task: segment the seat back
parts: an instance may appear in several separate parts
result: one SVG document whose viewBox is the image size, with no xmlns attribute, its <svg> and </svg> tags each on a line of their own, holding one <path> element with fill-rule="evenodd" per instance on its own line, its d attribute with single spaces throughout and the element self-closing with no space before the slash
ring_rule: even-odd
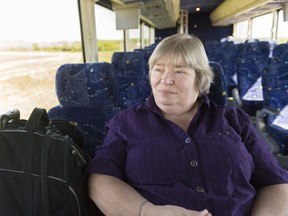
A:
<svg viewBox="0 0 288 216">
<path fill-rule="evenodd" d="M 214 73 L 214 79 L 212 84 L 209 90 L 209 92 L 208 96 L 211 100 L 220 105 L 226 105 L 227 103 L 227 88 L 224 71 L 223 71 L 222 67 L 219 63 L 211 61 L 210 60 L 209 64 L 212 69 Z"/>
<path fill-rule="evenodd" d="M 264 105 L 271 108 L 275 110 L 280 110 L 284 108 L 288 103 L 288 43 L 276 45 L 273 50 L 273 54 L 269 66 L 263 71 L 262 76 L 262 80 L 264 99 Z"/>
<path fill-rule="evenodd" d="M 269 62 L 270 46 L 269 42 L 265 41 L 261 41 L 257 42 L 253 42 L 245 43 L 244 46 L 243 57 L 242 55 L 241 61 L 239 66 L 238 77 L 238 81 L 239 85 L 238 85 L 240 97 L 243 98 L 243 97 L 254 83 L 256 82 L 259 77 L 261 77 L 261 73 L 264 68 L 266 68 Z"/>
<path fill-rule="evenodd" d="M 265 127 L 267 133 L 275 140 L 278 145 L 280 153 L 284 155 L 288 155 L 288 44 L 280 44 L 275 46 L 270 64 L 262 73 L 262 81 L 264 100 L 264 107 L 270 110 L 277 111 L 273 114 L 269 114 L 266 116 Z"/>
<path fill-rule="evenodd" d="M 124 108 L 141 102 L 146 100 L 149 95 L 150 95 L 151 91 L 149 85 L 148 75 L 147 62 L 144 52 L 135 51 L 133 52 L 114 52 L 111 62 L 115 68 L 117 82 L 119 87 L 118 89 L 119 101 L 119 106 Z"/>
<path fill-rule="evenodd" d="M 209 61 L 218 62 L 222 67 L 224 72 L 227 88 L 227 95 L 230 96 L 232 95 L 232 89 L 237 87 L 237 73 L 239 65 L 239 63 L 242 57 L 243 49 L 243 44 L 237 44 L 232 41 L 218 42 L 220 41 L 207 41 L 205 44 L 205 48 Z"/>
<path fill-rule="evenodd" d="M 279 44 L 275 45 L 272 52 L 272 56 L 275 61 L 279 62 L 283 62 L 287 61 L 288 57 L 288 43 L 282 43 L 284 44 Z"/>
<path fill-rule="evenodd" d="M 118 101 L 117 90 L 117 84 L 115 78 L 115 74 L 114 67 L 109 63 L 101 62 L 103 63 L 71 64 L 62 65 L 57 71 L 56 76 L 56 93 L 59 101 L 59 105 L 50 109 L 48 113 L 50 119 L 58 119 L 73 122 L 77 127 L 83 136 L 84 140 L 84 149 L 92 155 L 94 154 L 94 150 L 96 146 L 102 144 L 105 133 L 105 124 L 119 109 L 117 106 Z"/>
<path fill-rule="evenodd" d="M 228 96 L 232 96 L 232 89 L 237 87 L 237 74 L 240 62 L 243 54 L 242 44 L 234 44 L 236 43 L 229 41 L 231 42 L 223 42 L 222 45 L 222 49 L 221 49 L 223 53 L 222 56 L 222 60 L 218 63 L 220 63 L 224 71 L 227 87 L 227 92 Z"/>
<path fill-rule="evenodd" d="M 240 62 L 238 71 L 237 76 L 238 84 L 237 89 L 238 87 L 239 94 L 243 104 L 243 108 L 249 115 L 254 116 L 257 110 L 261 109 L 263 106 L 263 95 L 261 83 L 262 76 L 262 72 L 267 66 L 269 62 L 270 48 L 270 43 L 266 41 L 259 41 L 246 43 L 244 45 L 243 55 Z"/>
</svg>

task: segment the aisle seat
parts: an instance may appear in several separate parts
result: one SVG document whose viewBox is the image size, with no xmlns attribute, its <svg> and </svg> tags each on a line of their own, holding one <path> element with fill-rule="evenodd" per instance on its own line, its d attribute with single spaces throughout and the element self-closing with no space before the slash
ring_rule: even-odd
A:
<svg viewBox="0 0 288 216">
<path fill-rule="evenodd" d="M 272 147 L 272 151 L 276 154 L 284 155 L 288 155 L 288 115 L 287 111 L 288 107 L 288 44 L 280 44 L 275 46 L 272 57 L 271 62 L 267 68 L 263 70 L 262 77 L 262 81 L 264 101 L 264 107 L 262 110 L 258 111 L 256 117 L 257 127 L 263 137 L 268 140 L 269 145 Z M 261 128 L 259 124 L 263 121 L 265 127 Z"/>
<path fill-rule="evenodd" d="M 268 66 L 270 59 L 270 43 L 266 41 L 260 41 L 254 42 L 245 43 L 243 49 L 243 55 L 239 64 L 239 68 L 237 72 L 237 79 L 238 83 L 237 88 L 232 91 L 233 98 L 235 105 L 240 107 L 247 113 L 251 116 L 255 116 L 257 110 L 261 109 L 263 106 L 263 97 L 261 81 L 262 71 Z"/>
<path fill-rule="evenodd" d="M 222 67 L 219 63 L 211 61 L 210 60 L 209 64 L 212 69 L 214 73 L 214 79 L 212 84 L 210 87 L 208 96 L 211 100 L 220 105 L 227 105 L 227 87 L 225 77 L 225 75 Z"/>
</svg>

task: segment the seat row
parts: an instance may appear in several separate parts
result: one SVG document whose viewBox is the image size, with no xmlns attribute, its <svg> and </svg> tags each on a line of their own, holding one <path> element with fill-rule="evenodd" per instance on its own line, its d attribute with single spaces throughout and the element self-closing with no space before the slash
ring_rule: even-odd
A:
<svg viewBox="0 0 288 216">
<path fill-rule="evenodd" d="M 251 116 L 256 118 L 256 125 L 260 133 L 270 146 L 272 150 L 275 154 L 288 155 L 288 68 L 288 43 L 280 44 L 272 44 L 267 41 L 257 41 L 237 44 L 230 41 L 225 43 L 215 42 L 206 43 L 207 55 L 221 63 L 225 74 L 229 93 L 233 98 L 233 104 L 243 109 Z"/>
<path fill-rule="evenodd" d="M 138 50 L 131 52 L 115 52 L 112 57 L 111 63 L 103 62 L 94 63 L 66 64 L 58 68 L 56 75 L 56 93 L 60 104 L 52 108 L 48 112 L 49 118 L 72 122 L 79 130 L 83 136 L 84 140 L 84 148 L 93 156 L 95 147 L 103 142 L 106 131 L 105 124 L 119 111 L 129 106 L 143 102 L 150 96 L 151 92 L 148 76 L 148 60 L 143 51 Z M 215 62 L 209 62 L 215 74 L 215 81 L 211 87 L 209 97 L 217 103 L 222 104 L 227 104 L 226 85 L 224 75 L 221 65 Z"/>
</svg>

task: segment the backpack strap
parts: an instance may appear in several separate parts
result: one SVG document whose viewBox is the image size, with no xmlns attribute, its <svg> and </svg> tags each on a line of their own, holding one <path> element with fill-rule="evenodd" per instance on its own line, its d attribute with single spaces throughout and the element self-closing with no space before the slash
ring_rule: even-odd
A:
<svg viewBox="0 0 288 216">
<path fill-rule="evenodd" d="M 26 124 L 25 129 L 28 131 L 34 131 L 38 129 L 40 125 L 48 126 L 49 124 L 49 118 L 46 109 L 36 107 L 32 112 Z"/>
</svg>

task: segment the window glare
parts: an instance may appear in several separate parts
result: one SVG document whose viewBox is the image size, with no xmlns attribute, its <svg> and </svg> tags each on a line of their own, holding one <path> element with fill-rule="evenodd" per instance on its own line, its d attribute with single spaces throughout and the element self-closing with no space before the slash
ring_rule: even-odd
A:
<svg viewBox="0 0 288 216">
<path fill-rule="evenodd" d="M 116 27 L 116 15 L 114 11 L 105 8 L 96 4 L 95 5 L 94 7 L 95 11 L 96 33 L 98 49 L 99 62 L 111 62 L 112 56 L 115 51 L 122 51 L 124 50 L 124 46 L 123 42 L 124 38 L 123 34 L 123 30 L 117 30 Z"/>
<path fill-rule="evenodd" d="M 263 40 L 267 40 L 271 39 L 272 35 L 273 16 L 273 14 L 271 13 L 256 17 L 252 19 L 252 38 L 255 39 Z"/>
<path fill-rule="evenodd" d="M 149 41 L 150 43 L 149 38 L 149 27 L 145 25 L 144 26 L 143 32 L 144 44 L 143 43 L 144 47 L 147 46 L 149 46 Z"/>
<path fill-rule="evenodd" d="M 246 21 L 238 22 L 236 25 L 236 33 L 235 37 L 240 40 L 245 40 L 249 38 L 247 38 L 248 26 L 248 20 L 244 20 Z"/>
<path fill-rule="evenodd" d="M 270 40 L 274 37 L 277 41 L 277 43 L 284 43 L 288 42 L 288 22 L 284 22 L 283 11 L 284 10 L 280 10 L 276 12 L 278 13 L 273 12 L 259 16 L 251 18 L 247 18 L 249 19 L 234 24 L 234 31 L 233 35 L 235 39 L 239 42 L 243 42 L 246 40 L 251 39 L 266 40 Z M 276 21 L 273 25 L 273 20 L 275 20 L 276 18 Z M 271 32 L 275 32 L 274 36 Z M 274 19 L 274 15 L 276 16 Z M 276 25 L 278 26 L 273 26 Z"/>
<path fill-rule="evenodd" d="M 283 11 L 284 10 L 280 10 L 279 13 L 278 18 L 277 35 L 277 39 L 279 43 L 286 43 L 288 40 L 288 22 L 284 22 Z"/>
<path fill-rule="evenodd" d="M 97 39 L 104 40 L 122 40 L 123 38 L 123 31 L 121 30 L 117 30 L 116 27 L 116 15 L 114 11 L 110 10 L 96 4 L 95 5 L 95 10 L 96 30 Z"/>
<path fill-rule="evenodd" d="M 133 51 L 135 49 L 140 48 L 140 28 L 136 29 L 129 29 L 129 51 Z"/>
</svg>

